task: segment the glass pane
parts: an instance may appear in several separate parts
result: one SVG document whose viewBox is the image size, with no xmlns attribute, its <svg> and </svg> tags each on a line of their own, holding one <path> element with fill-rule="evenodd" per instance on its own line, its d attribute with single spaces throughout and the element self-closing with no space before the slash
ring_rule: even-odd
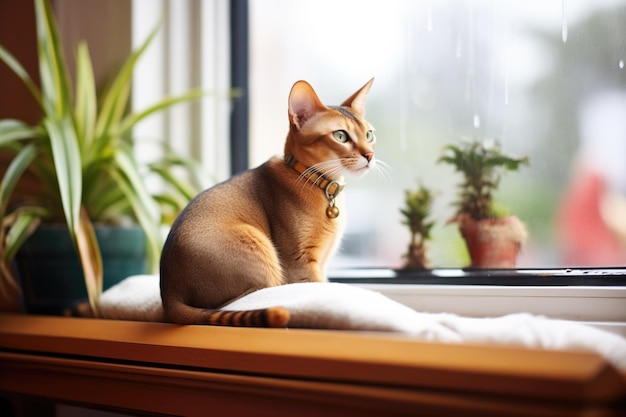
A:
<svg viewBox="0 0 626 417">
<path fill-rule="evenodd" d="M 431 265 L 438 267 L 466 267 L 470 261 L 456 224 L 447 222 L 454 214 L 461 175 L 449 165 L 437 163 L 445 145 L 467 139 L 496 140 L 508 154 L 530 157 L 530 165 L 504 175 L 495 199 L 524 222 L 529 233 L 516 264 L 520 267 L 595 266 L 626 265 L 626 1 L 548 0 L 540 3 L 524 1 L 413 1 L 323 0 L 307 1 L 267 0 L 250 3 L 251 55 L 251 165 L 258 165 L 272 155 L 281 153 L 288 126 L 286 111 L 289 88 L 298 78 L 309 81 L 326 104 L 339 104 L 374 75 L 376 79 L 369 97 L 367 119 L 377 128 L 377 157 L 392 167 L 388 175 L 371 174 L 359 179 L 347 178 L 348 226 L 340 253 L 333 266 L 402 267 L 409 242 L 409 229 L 400 222 L 405 190 L 416 189 L 419 180 L 436 194 L 431 219 L 436 221 L 427 250 Z"/>
</svg>

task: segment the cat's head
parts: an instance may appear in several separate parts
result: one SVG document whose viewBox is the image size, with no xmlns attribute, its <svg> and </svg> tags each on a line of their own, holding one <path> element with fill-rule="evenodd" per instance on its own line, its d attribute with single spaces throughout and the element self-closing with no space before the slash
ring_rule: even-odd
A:
<svg viewBox="0 0 626 417">
<path fill-rule="evenodd" d="M 289 106 L 288 110 L 290 129 L 285 146 L 285 155 L 292 155 L 301 163 L 308 167 L 313 167 L 330 179 L 337 179 L 345 174 L 362 175 L 375 166 L 374 148 L 376 143 L 375 129 L 364 119 L 366 99 L 374 80 L 373 78 L 339 106 L 327 106 L 321 102 L 311 85 L 305 81 L 299 81 L 294 84 L 289 95 Z"/>
</svg>

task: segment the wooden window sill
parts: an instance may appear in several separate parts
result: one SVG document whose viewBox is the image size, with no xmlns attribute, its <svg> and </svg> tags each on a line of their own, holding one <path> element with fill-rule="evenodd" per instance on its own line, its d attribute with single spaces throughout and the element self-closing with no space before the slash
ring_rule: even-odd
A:
<svg viewBox="0 0 626 417">
<path fill-rule="evenodd" d="M 505 347 L 425 343 L 387 334 L 310 330 L 254 329 L 200 326 L 183 326 L 155 323 L 0 314 L 0 392 L 6 395 L 28 395 L 59 402 L 138 413 L 205 415 L 223 413 L 227 415 L 320 415 L 329 416 L 414 414 L 418 410 L 423 415 L 581 415 L 592 411 L 606 416 L 623 413 L 626 401 L 626 378 L 599 356 L 589 353 L 536 350 Z"/>
</svg>

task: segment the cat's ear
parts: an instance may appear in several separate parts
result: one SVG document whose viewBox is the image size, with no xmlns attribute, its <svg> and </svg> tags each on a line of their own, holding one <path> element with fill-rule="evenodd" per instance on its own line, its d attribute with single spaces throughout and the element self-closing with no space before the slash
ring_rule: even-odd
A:
<svg viewBox="0 0 626 417">
<path fill-rule="evenodd" d="M 374 81 L 374 78 L 372 78 L 362 87 L 350 97 L 341 104 L 341 105 L 346 107 L 350 107 L 363 116 L 365 113 L 365 106 L 368 94 L 372 85 Z"/>
<path fill-rule="evenodd" d="M 310 84 L 302 80 L 296 82 L 293 86 L 289 95 L 289 116 L 290 122 L 300 129 L 304 123 L 320 111 L 328 109 L 320 100 Z"/>
</svg>

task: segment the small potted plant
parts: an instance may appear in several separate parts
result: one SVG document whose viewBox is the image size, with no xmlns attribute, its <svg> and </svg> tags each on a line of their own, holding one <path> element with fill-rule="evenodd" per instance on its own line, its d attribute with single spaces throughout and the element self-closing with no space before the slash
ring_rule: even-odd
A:
<svg viewBox="0 0 626 417">
<path fill-rule="evenodd" d="M 455 215 L 450 221 L 458 223 L 460 232 L 466 243 L 473 267 L 482 268 L 515 268 L 518 253 L 527 236 L 524 224 L 515 216 L 508 216 L 494 206 L 493 195 L 499 186 L 501 177 L 505 171 L 514 171 L 529 162 L 527 157 L 518 158 L 504 154 L 498 142 L 477 140 L 463 142 L 458 145 L 447 145 L 438 162 L 450 164 L 465 177 L 460 186 L 459 198 L 456 203 L 457 211 Z"/>
<path fill-rule="evenodd" d="M 405 206 L 400 210 L 404 218 L 402 223 L 409 228 L 411 237 L 407 253 L 405 254 L 406 262 L 404 268 L 409 269 L 427 269 L 431 267 L 426 255 L 427 251 L 427 242 L 431 237 L 430 232 L 435 222 L 428 220 L 430 214 L 433 198 L 433 193 L 426 187 L 421 182 L 416 190 L 405 190 Z"/>
<path fill-rule="evenodd" d="M 134 155 L 132 128 L 147 116 L 180 102 L 200 98 L 204 92 L 195 90 L 180 96 L 167 98 L 139 113 L 128 113 L 133 68 L 156 33 L 156 28 L 140 47 L 130 55 L 110 85 L 97 97 L 92 65 L 87 45 L 83 43 L 78 46 L 76 57 L 76 82 L 72 87 L 57 28 L 49 3 L 45 0 L 35 0 L 35 13 L 41 84 L 39 88 L 11 53 L 0 45 L 0 61 L 7 65 L 25 84 L 41 107 L 42 119 L 33 127 L 19 120 L 0 120 L 0 150 L 10 163 L 0 169 L 0 298 L 5 306 L 15 300 L 17 290 L 25 285 L 25 274 L 19 274 L 20 280 L 16 279 L 15 258 L 35 231 L 41 231 L 45 224 L 60 230 L 60 234 L 42 239 L 43 243 L 58 249 L 63 239 L 68 238 L 68 246 L 78 270 L 79 282 L 93 312 L 96 316 L 98 298 L 103 289 L 103 261 L 101 248 L 107 233 L 97 233 L 101 225 L 139 224 L 144 246 L 143 260 L 150 272 L 156 270 L 161 246 L 160 226 L 165 213 L 178 212 L 198 190 L 188 178 L 184 180 L 171 174 L 172 167 L 182 167 L 193 173 L 192 163 L 164 149 L 164 159 L 151 165 L 141 164 Z M 165 191 L 161 197 L 148 192 L 144 179 L 148 175 L 156 175 L 161 178 Z M 48 285 L 62 293 L 68 284 L 52 279 L 53 272 L 64 269 L 58 265 L 60 256 L 55 254 L 57 264 L 46 271 Z M 31 266 L 42 264 L 40 257 L 25 263 Z M 105 261 L 104 268 L 108 271 L 115 269 Z M 118 239 L 116 246 L 120 246 L 127 238 Z"/>
</svg>

